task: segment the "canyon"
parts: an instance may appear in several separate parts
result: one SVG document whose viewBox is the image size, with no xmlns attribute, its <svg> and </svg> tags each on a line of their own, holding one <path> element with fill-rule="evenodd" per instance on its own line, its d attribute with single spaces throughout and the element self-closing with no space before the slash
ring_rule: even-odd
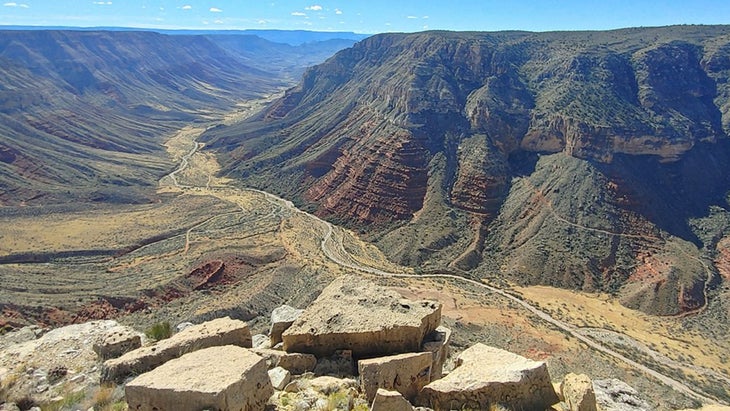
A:
<svg viewBox="0 0 730 411">
<path fill-rule="evenodd" d="M 458 352 L 480 341 L 546 363 L 557 379 L 576 371 L 600 378 L 620 378 L 638 389 L 651 406 L 661 409 L 688 408 L 702 402 L 727 401 L 728 352 L 730 215 L 728 206 L 730 29 L 726 26 L 676 26 L 599 32 L 539 33 L 518 32 L 381 34 L 359 41 L 341 39 L 328 44 L 276 45 L 248 36 L 49 31 L 9 33 L 0 42 L 5 74 L 0 142 L 0 325 L 5 331 L 33 324 L 46 328 L 111 318 L 141 330 L 162 321 L 199 323 L 224 316 L 246 321 L 258 332 L 268 326 L 268 313 L 281 304 L 306 308 L 329 282 L 344 275 L 366 276 L 411 298 L 443 300 L 443 314 Z"/>
<path fill-rule="evenodd" d="M 230 127 L 211 129 L 200 138 L 209 150 L 219 155 L 226 175 L 290 199 L 304 209 L 354 229 L 379 246 L 393 261 L 426 271 L 447 269 L 519 284 L 541 284 L 616 295 L 626 306 L 659 316 L 683 315 L 705 310 L 714 296 L 714 316 L 728 317 L 727 286 L 713 261 L 726 231 L 730 125 L 727 75 L 730 71 L 728 26 L 674 26 L 595 32 L 545 33 L 513 32 L 477 33 L 434 32 L 375 35 L 307 71 L 302 81 L 256 117 Z"/>
</svg>

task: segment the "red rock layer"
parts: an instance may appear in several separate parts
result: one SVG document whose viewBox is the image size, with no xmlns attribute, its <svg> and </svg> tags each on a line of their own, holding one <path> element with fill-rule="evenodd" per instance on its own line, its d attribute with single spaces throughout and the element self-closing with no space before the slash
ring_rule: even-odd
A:
<svg viewBox="0 0 730 411">
<path fill-rule="evenodd" d="M 352 148 L 344 150 L 332 165 L 332 169 L 308 189 L 305 195 L 306 200 L 321 203 L 316 214 L 346 216 L 362 223 L 382 223 L 411 218 L 414 212 L 421 208 L 427 184 L 428 153 L 409 131 L 386 126 L 384 129 L 365 133 Z"/>
</svg>

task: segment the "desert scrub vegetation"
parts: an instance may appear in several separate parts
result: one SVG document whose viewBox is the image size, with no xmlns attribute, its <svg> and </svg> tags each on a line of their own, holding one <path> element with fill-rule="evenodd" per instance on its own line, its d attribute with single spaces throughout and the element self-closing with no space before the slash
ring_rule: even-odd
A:
<svg viewBox="0 0 730 411">
<path fill-rule="evenodd" d="M 92 398 L 92 402 L 94 410 L 107 410 L 112 405 L 114 398 L 115 386 L 108 384 L 103 384 L 97 389 Z"/>
<path fill-rule="evenodd" d="M 149 338 L 158 341 L 168 338 L 172 336 L 172 329 L 171 324 L 167 321 L 166 321 L 156 323 L 150 327 L 145 330 L 145 335 Z"/>
</svg>

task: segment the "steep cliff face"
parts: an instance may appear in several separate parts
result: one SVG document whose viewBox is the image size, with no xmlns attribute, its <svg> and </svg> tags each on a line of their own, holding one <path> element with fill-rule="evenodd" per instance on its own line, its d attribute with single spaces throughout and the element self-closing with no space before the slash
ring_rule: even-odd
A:
<svg viewBox="0 0 730 411">
<path fill-rule="evenodd" d="M 394 259 L 426 268 L 451 267 L 474 270 L 485 275 L 508 275 L 512 280 L 618 293 L 627 305 L 660 315 L 691 311 L 706 304 L 704 286 L 715 270 L 702 256 L 706 245 L 693 229 L 689 221 L 704 218 L 710 206 L 730 209 L 724 197 L 730 189 L 727 134 L 730 129 L 730 26 L 695 27 L 683 26 L 603 32 L 547 33 L 463 33 L 435 32 L 379 35 L 365 40 L 305 73 L 303 81 L 259 117 L 231 128 L 213 130 L 205 138 L 227 157 L 227 171 L 251 184 L 287 195 L 317 213 L 367 230 Z"/>
</svg>

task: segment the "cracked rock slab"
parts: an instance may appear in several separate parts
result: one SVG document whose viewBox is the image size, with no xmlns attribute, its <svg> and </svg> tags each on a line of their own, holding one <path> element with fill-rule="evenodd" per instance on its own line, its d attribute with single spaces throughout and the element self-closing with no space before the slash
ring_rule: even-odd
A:
<svg viewBox="0 0 730 411">
<path fill-rule="evenodd" d="M 247 324 L 239 320 L 234 320 L 228 317 L 224 317 L 200 324 L 188 327 L 169 338 L 159 341 L 153 345 L 142 347 L 127 353 L 118 358 L 107 360 L 102 367 L 102 380 L 119 382 L 129 375 L 144 373 L 168 361 L 194 351 L 215 346 L 234 345 L 248 348 L 252 346 L 251 334 Z"/>
<path fill-rule="evenodd" d="M 463 351 L 457 359 L 457 367 L 448 375 L 425 386 L 417 398 L 417 404 L 438 410 L 459 409 L 486 409 L 498 405 L 511 409 L 540 410 L 547 409 L 559 401 L 554 389 L 545 363 L 533 361 L 513 353 L 479 343 Z"/>
<path fill-rule="evenodd" d="M 284 351 L 310 353 L 320 358 L 330 356 L 339 350 L 351 350 L 354 358 L 363 358 L 400 353 L 420 351 L 424 337 L 431 333 L 439 326 L 441 317 L 441 303 L 429 300 L 417 301 L 407 300 L 393 290 L 379 286 L 361 278 L 353 276 L 344 276 L 332 282 L 321 294 L 283 334 Z"/>
<path fill-rule="evenodd" d="M 163 410 L 196 411 L 205 409 L 225 411 L 263 411 L 268 400 L 274 392 L 264 359 L 242 347 L 228 345 L 199 350 L 170 361 L 153 370 L 139 376 L 126 385 L 125 394 L 130 410 L 145 411 Z"/>
</svg>

